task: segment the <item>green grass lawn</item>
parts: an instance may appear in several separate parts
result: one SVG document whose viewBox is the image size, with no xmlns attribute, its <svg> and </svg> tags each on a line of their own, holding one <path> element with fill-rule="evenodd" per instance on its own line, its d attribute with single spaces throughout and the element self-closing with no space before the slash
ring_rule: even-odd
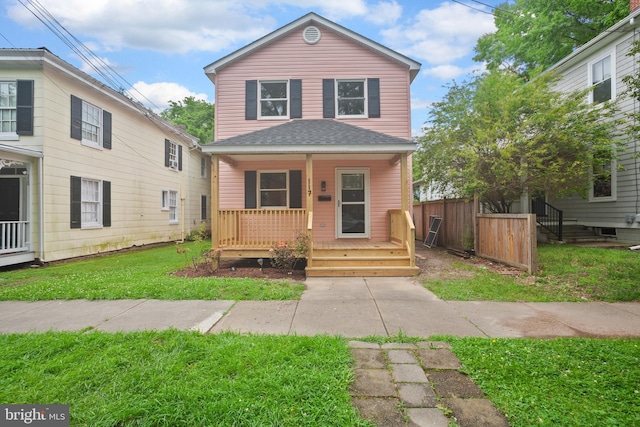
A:
<svg viewBox="0 0 640 427">
<path fill-rule="evenodd" d="M 0 403 L 57 403 L 70 405 L 71 425 L 104 426 L 327 426 L 366 426 L 351 405 L 348 389 L 352 376 L 350 351 L 345 341 L 339 337 L 261 336 L 243 336 L 232 334 L 205 335 L 173 331 L 107 334 L 99 332 L 0 335 Z"/>
<path fill-rule="evenodd" d="M 465 338 L 452 340 L 452 348 L 463 364 L 463 368 L 481 388 L 500 411 L 507 415 L 512 427 L 527 426 L 640 426 L 640 339 L 593 339 L 569 338 L 548 340 L 530 339 L 491 339 Z"/>
<path fill-rule="evenodd" d="M 423 284 L 442 299 L 471 301 L 475 300 L 504 301 L 552 302 L 565 301 L 640 301 L 640 253 L 617 249 L 581 247 L 570 245 L 543 245 L 538 248 L 538 270 L 534 276 L 523 275 L 519 277 L 503 275 L 469 264 L 457 263 L 456 268 L 470 272 L 469 277 L 446 280 L 429 280 Z"/>
<path fill-rule="evenodd" d="M 149 249 L 144 249 L 61 263 L 55 263 L 45 267 L 0 272 L 0 300 L 22 300 L 29 301 L 59 299 L 164 299 L 169 300 L 190 299 L 263 300 L 280 300 L 299 299 L 304 288 L 303 284 L 295 284 L 288 281 L 275 281 L 237 278 L 183 278 L 170 274 L 187 266 L 185 255 L 177 253 L 175 244 Z M 189 259 L 211 247 L 209 242 L 199 242 L 185 243 L 186 255 Z"/>
</svg>

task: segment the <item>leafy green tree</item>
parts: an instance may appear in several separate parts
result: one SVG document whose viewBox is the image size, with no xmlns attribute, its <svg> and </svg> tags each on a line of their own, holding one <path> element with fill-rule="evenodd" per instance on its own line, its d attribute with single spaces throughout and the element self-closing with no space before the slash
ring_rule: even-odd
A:
<svg viewBox="0 0 640 427">
<path fill-rule="evenodd" d="M 161 112 L 161 117 L 176 125 L 184 126 L 186 131 L 199 139 L 199 143 L 203 144 L 214 140 L 214 127 L 215 105 L 202 100 L 197 100 L 192 95 L 179 102 L 169 101 L 170 107 Z"/>
<path fill-rule="evenodd" d="M 425 134 L 418 140 L 419 146 L 415 159 L 423 175 L 416 177 L 432 183 L 434 189 L 453 196 L 469 198 L 475 195 L 493 212 L 509 212 L 512 204 L 524 194 L 543 192 L 551 196 L 560 196 L 576 192 L 585 195 L 589 188 L 592 168 L 605 163 L 616 155 L 617 147 L 613 104 L 605 103 L 595 107 L 586 103 L 586 93 L 561 94 L 550 89 L 556 78 L 550 73 L 541 75 L 525 84 L 523 77 L 507 70 L 494 70 L 460 85 L 454 82 L 441 102 L 434 104 L 425 128 Z"/>
<path fill-rule="evenodd" d="M 509 68 L 524 75 L 538 67 L 546 68 L 554 64 L 629 14 L 629 0 L 515 0 L 503 3 L 494 9 L 496 32 L 484 35 L 477 42 L 474 60 L 487 63 L 488 69 Z"/>
</svg>

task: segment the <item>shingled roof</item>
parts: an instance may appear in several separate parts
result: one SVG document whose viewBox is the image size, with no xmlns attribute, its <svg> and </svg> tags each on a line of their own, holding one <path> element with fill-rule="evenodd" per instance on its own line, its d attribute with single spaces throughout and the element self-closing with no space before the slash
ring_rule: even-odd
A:
<svg viewBox="0 0 640 427">
<path fill-rule="evenodd" d="M 388 153 L 413 152 L 417 146 L 410 140 L 400 138 L 373 131 L 331 119 L 319 119 L 317 120 L 292 120 L 285 123 L 249 133 L 209 143 L 202 147 L 203 152 L 226 154 L 258 152 L 262 153 L 266 151 L 274 153 L 280 152 L 284 153 L 343 152 L 375 152 Z"/>
</svg>

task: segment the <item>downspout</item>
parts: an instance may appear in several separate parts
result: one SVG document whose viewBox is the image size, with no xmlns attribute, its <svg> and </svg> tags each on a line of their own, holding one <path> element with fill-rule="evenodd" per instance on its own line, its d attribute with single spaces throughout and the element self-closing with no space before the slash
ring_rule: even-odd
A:
<svg viewBox="0 0 640 427">
<path fill-rule="evenodd" d="M 44 210 L 43 179 L 43 157 L 38 157 L 38 194 L 39 214 L 38 212 L 39 220 L 39 242 L 40 262 L 43 263 L 45 262 L 44 246 Z"/>
</svg>

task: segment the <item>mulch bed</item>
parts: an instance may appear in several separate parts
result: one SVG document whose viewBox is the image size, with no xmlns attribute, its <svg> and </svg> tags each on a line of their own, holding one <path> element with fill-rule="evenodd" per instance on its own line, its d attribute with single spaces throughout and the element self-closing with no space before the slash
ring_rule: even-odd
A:
<svg viewBox="0 0 640 427">
<path fill-rule="evenodd" d="M 193 278 L 200 277 L 219 277 L 269 279 L 278 280 L 289 279 L 297 281 L 304 281 L 306 278 L 305 269 L 306 263 L 303 259 L 296 263 L 294 270 L 290 272 L 280 270 L 271 266 L 269 259 L 264 259 L 262 269 L 256 259 L 248 258 L 240 259 L 226 259 L 220 260 L 220 267 L 214 272 L 209 264 L 200 264 L 197 269 L 190 267 L 185 268 L 174 273 L 176 276 Z"/>
</svg>

